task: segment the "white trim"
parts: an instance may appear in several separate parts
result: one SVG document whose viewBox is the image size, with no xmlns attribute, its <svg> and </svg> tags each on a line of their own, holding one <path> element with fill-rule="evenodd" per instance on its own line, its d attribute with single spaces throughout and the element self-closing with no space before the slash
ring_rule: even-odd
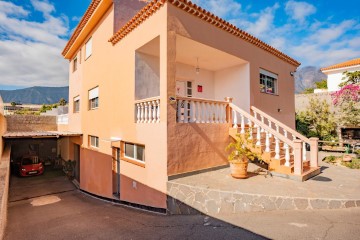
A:
<svg viewBox="0 0 360 240">
<path fill-rule="evenodd" d="M 89 91 L 89 100 L 99 97 L 99 87 L 96 87 L 90 90 Z"/>
<path fill-rule="evenodd" d="M 268 71 L 260 68 L 260 73 L 276 79 L 278 79 L 278 75 Z"/>
<path fill-rule="evenodd" d="M 85 44 L 85 60 L 91 56 L 92 54 L 92 38 L 91 36 Z"/>
<path fill-rule="evenodd" d="M 80 95 L 79 95 L 75 97 L 74 97 L 73 101 L 76 102 L 74 101 L 79 101 L 80 99 Z"/>
</svg>

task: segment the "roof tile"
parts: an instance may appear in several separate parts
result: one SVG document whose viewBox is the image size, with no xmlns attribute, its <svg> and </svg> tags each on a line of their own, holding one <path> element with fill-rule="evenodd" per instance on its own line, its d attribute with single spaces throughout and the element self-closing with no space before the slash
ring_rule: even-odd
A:
<svg viewBox="0 0 360 240">
<path fill-rule="evenodd" d="M 358 59 L 354 59 L 340 63 L 326 67 L 325 68 L 321 68 L 322 71 L 337 69 L 341 68 L 354 66 L 359 65 L 360 65 L 360 58 L 356 58 Z"/>
</svg>

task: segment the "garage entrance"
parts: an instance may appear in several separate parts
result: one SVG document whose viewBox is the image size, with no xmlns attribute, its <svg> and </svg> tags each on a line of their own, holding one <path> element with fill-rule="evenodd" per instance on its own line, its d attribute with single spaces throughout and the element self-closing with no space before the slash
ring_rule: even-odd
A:
<svg viewBox="0 0 360 240">
<path fill-rule="evenodd" d="M 11 162 L 11 173 L 23 176 L 38 175 L 42 175 L 44 170 L 64 169 L 67 173 L 69 177 L 74 177 L 79 183 L 80 179 L 80 154 L 81 134 L 66 132 L 59 132 L 55 131 L 49 132 L 7 132 L 3 137 L 5 140 L 6 145 L 11 146 L 10 164 Z"/>
</svg>

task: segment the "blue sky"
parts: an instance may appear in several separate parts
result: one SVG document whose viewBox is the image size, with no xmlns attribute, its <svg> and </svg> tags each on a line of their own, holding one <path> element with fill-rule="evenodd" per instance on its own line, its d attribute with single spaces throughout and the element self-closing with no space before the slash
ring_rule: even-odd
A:
<svg viewBox="0 0 360 240">
<path fill-rule="evenodd" d="M 356 0 L 340 1 L 319 0 L 315 1 L 298 1 L 290 0 L 286 1 L 266 0 L 259 1 L 241 0 L 194 0 L 193 2 L 201 6 L 236 25 L 301 62 L 301 67 L 310 66 L 322 67 L 347 60 L 360 57 L 360 21 L 359 6 Z M 0 0 L 0 89 L 13 89 L 34 86 L 68 86 L 68 62 L 61 57 L 62 50 L 78 22 L 92 0 Z"/>
</svg>

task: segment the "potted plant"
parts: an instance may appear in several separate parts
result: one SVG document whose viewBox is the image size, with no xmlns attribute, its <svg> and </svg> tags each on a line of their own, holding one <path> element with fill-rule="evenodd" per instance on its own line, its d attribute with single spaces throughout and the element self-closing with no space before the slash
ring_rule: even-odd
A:
<svg viewBox="0 0 360 240">
<path fill-rule="evenodd" d="M 254 159 L 258 157 L 249 147 L 253 144 L 251 140 L 248 140 L 249 134 L 248 132 L 244 135 L 237 134 L 234 142 L 232 142 L 226 147 L 226 151 L 230 151 L 228 158 L 230 164 L 230 168 L 232 177 L 242 179 L 247 178 L 247 174 L 248 162 L 249 160 L 253 161 Z"/>
</svg>

